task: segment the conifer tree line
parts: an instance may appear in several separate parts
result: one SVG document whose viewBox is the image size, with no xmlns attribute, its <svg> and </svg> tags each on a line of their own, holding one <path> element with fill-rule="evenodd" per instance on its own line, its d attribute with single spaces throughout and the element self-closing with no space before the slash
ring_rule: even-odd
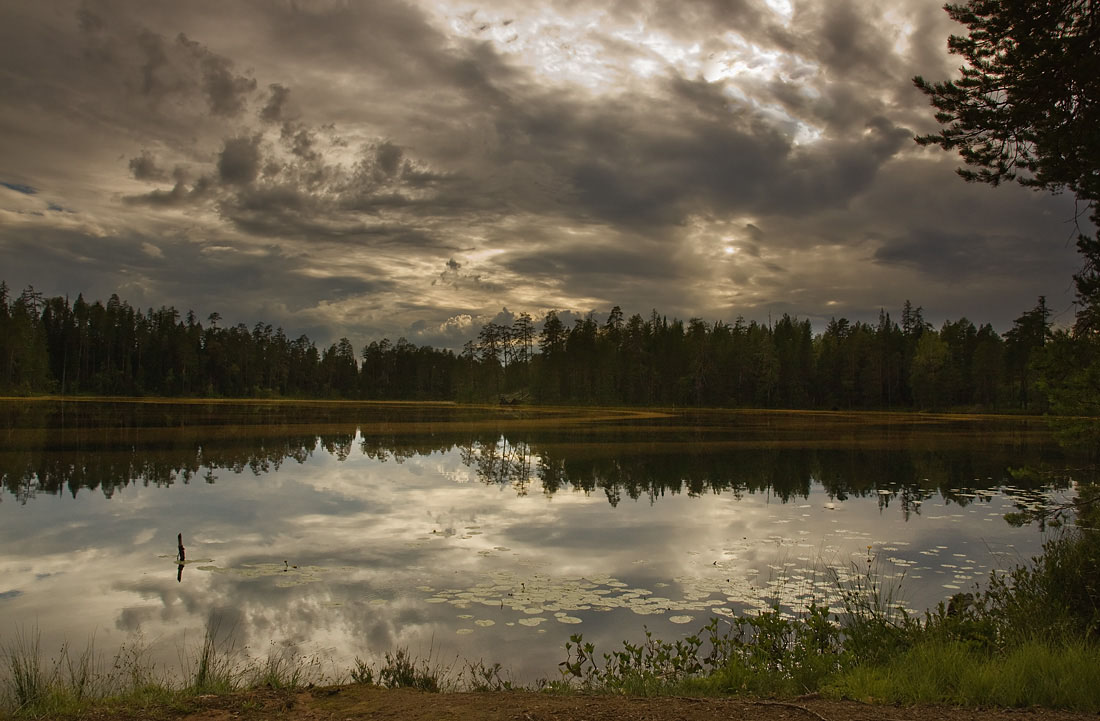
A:
<svg viewBox="0 0 1100 721">
<path fill-rule="evenodd" d="M 487 323 L 460 353 L 410 343 L 406 339 L 373 341 L 357 352 L 346 337 L 322 349 L 304 335 L 294 339 L 268 324 L 224 326 L 216 312 L 201 323 L 192 311 L 183 316 L 171 306 L 142 312 L 113 294 L 107 302 L 48 298 L 29 287 L 16 296 L 0 281 L 0 394 L 46 393 L 139 396 L 385 399 L 725 407 L 873 409 L 971 409 L 1100 414 L 1100 362 L 1095 334 L 1052 329 L 1050 311 L 1043 297 L 1002 335 L 987 324 L 979 326 L 964 318 L 934 327 L 923 318 L 922 309 L 906 301 L 898 323 L 882 310 L 876 324 L 833 318 L 822 332 L 814 335 L 809 321 L 785 315 L 773 324 L 671 319 L 656 313 L 626 317 L 617 305 L 602 322 L 591 313 L 567 326 L 553 310 L 537 321 L 525 312 L 510 325 Z"/>
</svg>

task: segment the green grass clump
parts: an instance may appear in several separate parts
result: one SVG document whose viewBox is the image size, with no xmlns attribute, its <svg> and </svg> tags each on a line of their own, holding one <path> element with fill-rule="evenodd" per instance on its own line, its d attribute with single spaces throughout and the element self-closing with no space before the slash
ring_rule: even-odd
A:
<svg viewBox="0 0 1100 721">
<path fill-rule="evenodd" d="M 323 675 L 320 669 L 320 660 L 316 655 L 303 659 L 293 657 L 284 652 L 272 651 L 264 660 L 256 665 L 248 672 L 244 674 L 244 686 L 251 688 L 268 688 L 282 690 L 294 690 L 302 687 Z"/>
<path fill-rule="evenodd" d="M 437 692 L 457 689 L 461 684 L 452 678 L 454 664 L 444 665 L 434 661 L 432 649 L 426 658 L 419 658 L 411 654 L 407 648 L 400 648 L 393 652 L 386 652 L 382 663 L 376 668 L 357 657 L 350 673 L 351 680 L 356 683 L 381 686 L 391 688 L 411 688 L 428 692 Z M 495 681 L 504 684 L 500 677 L 501 669 L 499 663 L 489 668 L 480 663 L 469 665 L 468 674 L 472 682 L 480 680 L 481 685 L 491 684 Z"/>
<path fill-rule="evenodd" d="M 379 670 L 379 678 L 382 685 L 392 688 L 413 688 L 424 691 L 435 692 L 440 691 L 440 675 L 434 672 L 427 661 L 418 664 L 406 649 L 398 649 L 395 653 L 385 653 L 385 662 Z"/>
<path fill-rule="evenodd" d="M 1037 641 L 1027 642 L 1000 654 L 985 652 L 961 642 L 932 641 L 917 645 L 882 665 L 859 665 L 844 671 L 828 684 L 830 695 L 884 703 L 1019 707 L 1040 706 L 1091 712 L 1100 711 L 1100 648 L 1079 643 L 1050 645 Z"/>
</svg>

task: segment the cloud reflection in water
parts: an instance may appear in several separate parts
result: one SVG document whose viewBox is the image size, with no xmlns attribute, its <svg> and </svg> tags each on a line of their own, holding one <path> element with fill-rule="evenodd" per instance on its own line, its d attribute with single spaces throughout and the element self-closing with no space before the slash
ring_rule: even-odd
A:
<svg viewBox="0 0 1100 721">
<path fill-rule="evenodd" d="M 141 635 L 163 667 L 175 668 L 181 647 L 197 643 L 209 618 L 255 656 L 272 647 L 321 654 L 343 670 L 356 655 L 368 658 L 405 645 L 415 652 L 502 662 L 523 681 L 553 673 L 565 639 L 579 630 L 605 648 L 640 636 L 643 624 L 668 638 L 693 631 L 711 615 L 726 615 L 780 600 L 793 604 L 836 595 L 829 569 L 862 568 L 870 550 L 886 574 L 905 572 L 903 595 L 914 608 L 925 607 L 1038 550 L 1042 537 L 1034 528 L 1012 529 L 999 516 L 1043 492 L 1005 484 L 1005 468 L 1030 462 L 1049 450 L 1042 438 L 1020 445 L 1018 432 L 978 443 L 937 428 L 898 443 L 896 429 L 868 429 L 858 436 L 829 427 L 816 439 L 772 419 L 763 428 L 692 429 L 679 419 L 638 429 L 461 431 L 382 435 L 354 422 L 312 433 L 305 427 L 198 429 L 148 440 L 48 433 L 18 449 L 3 449 L 5 501 L 0 507 L 1 578 L 0 608 L 15 624 L 38 624 L 47 649 L 95 634 L 98 647 L 108 648 Z M 176 535 L 183 531 L 188 561 L 177 580 Z"/>
</svg>

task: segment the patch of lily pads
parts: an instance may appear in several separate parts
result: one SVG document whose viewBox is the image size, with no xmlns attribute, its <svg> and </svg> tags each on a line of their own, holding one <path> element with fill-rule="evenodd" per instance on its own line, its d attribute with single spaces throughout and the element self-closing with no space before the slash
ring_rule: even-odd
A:
<svg viewBox="0 0 1100 721">
<path fill-rule="evenodd" d="M 842 609 L 845 590 L 856 587 L 871 571 L 878 582 L 898 587 L 909 574 L 935 570 L 910 557 L 909 541 L 872 538 L 867 532 L 838 528 L 837 539 L 858 543 L 857 550 L 842 552 L 840 547 L 811 545 L 799 537 L 769 536 L 766 540 L 778 558 L 759 571 L 744 556 L 760 550 L 760 539 L 734 543 L 724 549 L 712 549 L 713 555 L 690 551 L 692 572 L 649 584 L 652 588 L 639 587 L 611 575 L 557 576 L 543 572 L 494 570 L 474 576 L 472 586 L 448 588 L 418 586 L 428 604 L 448 605 L 460 610 L 487 607 L 510 611 L 517 616 L 503 625 L 537 628 L 553 621 L 564 624 L 580 624 L 588 614 L 625 610 L 641 616 L 664 616 L 672 624 L 689 624 L 701 617 L 751 615 L 778 605 L 783 613 L 792 617 L 812 603 Z M 935 572 L 949 574 L 942 586 L 949 591 L 964 587 L 982 567 L 960 552 L 950 556 L 957 564 L 942 563 Z M 946 547 L 929 549 L 935 557 L 946 551 Z M 894 602 L 898 608 L 907 608 L 901 600 Z M 472 618 L 472 614 L 461 614 L 458 618 Z M 829 564 L 822 558 L 834 558 Z"/>
<path fill-rule="evenodd" d="M 748 581 L 732 578 L 679 577 L 674 580 L 681 591 L 679 599 L 657 595 L 652 590 L 635 587 L 609 575 L 557 577 L 545 574 L 521 575 L 508 570 L 499 570 L 484 574 L 479 582 L 470 587 L 433 590 L 425 600 L 429 604 L 449 604 L 457 609 L 468 609 L 472 607 L 493 607 L 510 610 L 520 617 L 515 621 L 520 625 L 534 628 L 551 620 L 567 625 L 580 624 L 584 620 L 575 612 L 607 612 L 619 609 L 629 610 L 638 615 L 654 615 L 675 614 L 669 619 L 676 623 L 685 623 L 695 618 L 685 612 L 710 613 L 734 600 L 741 606 L 768 607 L 758 592 Z M 459 614 L 468 619 L 470 614 Z M 483 627 L 491 624 L 478 622 Z"/>
</svg>

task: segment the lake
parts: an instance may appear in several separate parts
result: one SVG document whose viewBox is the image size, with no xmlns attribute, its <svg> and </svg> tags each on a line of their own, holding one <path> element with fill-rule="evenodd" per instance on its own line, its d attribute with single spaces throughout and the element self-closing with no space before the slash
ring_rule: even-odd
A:
<svg viewBox="0 0 1100 721">
<path fill-rule="evenodd" d="M 178 670 L 180 656 L 199 644 L 208 623 L 254 657 L 277 653 L 320 659 L 335 673 L 401 647 L 450 663 L 456 658 L 502 663 L 520 682 L 556 677 L 565 641 L 577 632 L 606 652 L 649 631 L 669 640 L 697 631 L 707 620 L 778 604 L 792 613 L 811 601 L 838 603 L 838 588 L 869 569 L 911 609 L 920 611 L 1038 553 L 1048 530 L 1005 523 L 1005 512 L 1072 498 L 1072 482 L 1059 470 L 1073 464 L 1044 419 L 873 413 L 496 408 L 430 404 L 43 401 L 0 402 L 0 640 L 37 626 L 45 654 L 67 641 L 112 653 L 122 645 L 141 645 L 159 669 Z M 177 533 L 186 545 L 186 564 L 176 564 Z"/>
</svg>

